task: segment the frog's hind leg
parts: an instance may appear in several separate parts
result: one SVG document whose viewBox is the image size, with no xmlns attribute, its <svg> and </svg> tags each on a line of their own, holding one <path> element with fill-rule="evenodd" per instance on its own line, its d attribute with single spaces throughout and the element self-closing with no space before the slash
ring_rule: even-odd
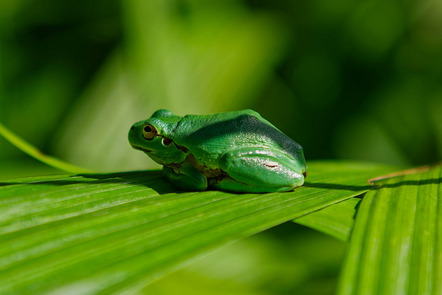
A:
<svg viewBox="0 0 442 295">
<path fill-rule="evenodd" d="M 220 164 L 220 168 L 228 174 L 228 177 L 218 181 L 212 185 L 214 188 L 239 192 L 273 192 L 288 191 L 303 184 L 304 180 L 302 169 L 292 160 L 288 158 L 285 154 L 275 152 L 264 154 L 256 153 L 250 154 L 250 151 L 243 151 L 240 150 L 227 153 L 221 159 Z"/>
</svg>

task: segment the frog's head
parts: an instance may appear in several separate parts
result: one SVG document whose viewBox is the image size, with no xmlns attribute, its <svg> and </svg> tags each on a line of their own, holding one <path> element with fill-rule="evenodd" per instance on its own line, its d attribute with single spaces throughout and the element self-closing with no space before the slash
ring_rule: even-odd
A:
<svg viewBox="0 0 442 295">
<path fill-rule="evenodd" d="M 182 117 L 175 115 L 170 111 L 162 109 L 155 112 L 149 119 L 135 123 L 131 128 L 128 136 L 130 144 L 134 148 L 144 152 L 155 161 L 160 164 L 165 165 L 173 163 L 180 163 L 187 157 L 186 149 L 175 144 L 173 140 L 173 131 Z"/>
</svg>

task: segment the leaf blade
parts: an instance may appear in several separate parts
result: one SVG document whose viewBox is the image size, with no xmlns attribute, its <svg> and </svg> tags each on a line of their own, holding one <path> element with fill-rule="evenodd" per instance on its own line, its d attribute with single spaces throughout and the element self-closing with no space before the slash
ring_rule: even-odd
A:
<svg viewBox="0 0 442 295">
<path fill-rule="evenodd" d="M 398 294 L 403 293 L 438 294 L 442 293 L 442 241 L 440 233 L 442 229 L 442 202 L 441 185 L 442 167 L 436 167 L 424 173 L 408 175 L 387 180 L 379 189 L 368 192 L 364 198 L 357 216 L 350 247 L 341 277 L 339 290 L 339 294 Z"/>
<path fill-rule="evenodd" d="M 73 291 L 84 294 L 110 290 L 130 290 L 144 285 L 215 247 L 246 237 L 281 223 L 312 212 L 349 198 L 369 189 L 365 179 L 390 171 L 389 167 L 349 163 L 319 162 L 310 164 L 311 176 L 305 186 L 288 193 L 260 194 L 235 194 L 214 191 L 198 192 L 176 192 L 158 172 L 134 172 L 111 174 L 90 174 L 21 180 L 0 183 L 0 210 L 5 213 L 0 218 L 0 278 L 4 283 L 0 288 L 5 292 L 25 293 Z"/>
<path fill-rule="evenodd" d="M 54 157 L 44 154 L 40 151 L 37 148 L 15 134 L 7 128 L 0 122 L 0 136 L 2 136 L 13 145 L 25 153 L 39 161 L 52 167 L 64 171 L 74 173 L 89 173 L 94 171 L 85 168 L 79 167 L 69 163 L 63 161 Z"/>
<path fill-rule="evenodd" d="M 337 238 L 343 241 L 348 241 L 354 225 L 354 218 L 361 199 L 354 197 L 332 205 L 320 210 L 293 220 L 296 223 L 306 226 Z"/>
</svg>

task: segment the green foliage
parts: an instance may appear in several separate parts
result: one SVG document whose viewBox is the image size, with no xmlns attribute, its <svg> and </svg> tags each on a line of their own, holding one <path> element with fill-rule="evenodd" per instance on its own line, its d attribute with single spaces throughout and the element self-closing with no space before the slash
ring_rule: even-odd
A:
<svg viewBox="0 0 442 295">
<path fill-rule="evenodd" d="M 21 150 L 25 153 L 42 162 L 54 168 L 57 168 L 61 170 L 70 172 L 74 173 L 91 172 L 92 171 L 69 164 L 59 160 L 59 159 L 46 155 L 42 154 L 39 150 L 19 137 L 13 133 L 8 129 L 0 122 L 0 135 L 10 142 L 12 144 Z"/>
<path fill-rule="evenodd" d="M 402 2 L 393 0 L 347 1 L 279 1 L 109 0 L 67 1 L 45 0 L 41 1 L 0 1 L 0 121 L 47 154 L 96 171 L 124 171 L 155 168 L 154 164 L 140 153 L 131 150 L 127 142 L 127 133 L 131 123 L 147 118 L 157 108 L 169 108 L 178 114 L 204 114 L 243 108 L 253 108 L 303 146 L 309 167 L 312 159 L 325 158 L 353 159 L 411 166 L 441 161 L 442 153 L 442 43 L 438 32 L 442 24 L 442 7 L 438 1 Z M 107 255 L 130 256 L 133 249 L 148 255 L 163 237 L 149 218 L 178 218 L 165 209 L 177 202 L 211 205 L 230 203 L 245 201 L 248 195 L 233 197 L 224 193 L 187 194 L 176 192 L 156 172 L 134 173 L 41 177 L 13 181 L 5 180 L 0 188 L 0 287 L 33 292 L 67 284 L 77 293 L 88 288 L 107 288 L 114 278 L 88 276 L 96 264 L 98 276 L 109 267 L 140 267 L 129 274 L 146 274 L 146 280 L 151 280 L 206 252 L 207 248 L 190 251 L 192 244 L 184 245 L 182 251 L 189 251 L 170 263 L 150 261 L 146 273 L 141 271 L 141 262 L 135 259 L 106 264 Z M 315 163 L 318 175 L 309 174 L 306 186 L 286 195 L 289 203 L 302 194 L 301 203 L 321 190 L 327 201 L 307 212 L 276 210 L 295 217 L 295 221 L 337 238 L 334 242 L 351 241 L 340 287 L 340 293 L 395 292 L 397 283 L 411 291 L 419 289 L 438 292 L 440 277 L 440 219 L 436 212 L 441 188 L 436 169 L 424 174 L 400 176 L 371 188 L 364 179 L 379 173 L 373 170 L 362 171 L 337 161 L 327 165 Z M 312 285 L 327 285 L 327 278 L 320 283 L 308 275 L 316 269 L 335 275 L 339 266 L 338 258 L 334 256 L 334 268 L 321 263 L 337 251 L 321 240 L 308 240 L 299 227 L 281 230 L 277 227 L 267 232 L 268 242 L 253 240 L 264 248 L 261 253 L 278 252 L 286 263 L 274 264 L 272 273 L 262 271 L 257 281 L 289 286 L 281 281 L 313 281 Z M 0 137 L 0 179 L 60 172 L 39 165 Z M 31 155 L 64 169 L 77 169 L 53 158 L 43 157 L 34 147 L 18 144 Z M 132 287 L 144 279 L 117 272 L 115 282 L 126 282 Z M 280 294 L 304 292 L 295 284 L 292 289 L 270 289 Z M 338 173 L 341 168 L 346 171 L 358 170 L 353 181 Z M 244 240 L 242 253 L 251 253 L 257 246 Z M 253 220 L 255 232 L 276 224 L 276 219 L 259 228 L 259 220 Z M 194 218 L 210 217 L 203 213 L 186 218 L 183 227 Z M 272 263 L 261 261 L 252 268 L 261 270 Z M 304 265 L 293 260 L 293 252 L 305 258 Z M 149 228 L 146 239 L 137 229 Z M 331 275 L 327 291 L 333 290 L 334 279 Z M 243 230 L 235 239 L 253 233 Z M 111 237 L 122 238 L 120 248 Z M 348 186 L 344 190 L 327 182 Z M 222 252 L 231 259 L 235 252 Z M 186 277 L 180 282 L 189 289 Z M 213 218 L 219 215 L 212 207 Z M 130 241 L 131 234 L 140 240 Z M 291 240 L 282 246 L 288 236 Z M 272 196 L 282 202 L 279 195 Z"/>
<path fill-rule="evenodd" d="M 393 178 L 380 184 L 377 188 L 368 192 L 362 200 L 351 239 L 349 250 L 342 274 L 339 294 L 442 294 L 442 288 L 442 221 L 442 167 L 438 166 L 424 173 L 414 174 Z"/>
<path fill-rule="evenodd" d="M 317 212 L 295 219 L 295 222 L 318 230 L 344 241 L 348 241 L 354 225 L 354 219 L 360 202 L 360 198 L 352 198 L 347 200 L 346 200 L 325 208 Z"/>
<path fill-rule="evenodd" d="M 47 291 L 91 293 L 108 290 L 137 290 L 155 279 L 214 248 L 251 235 L 291 219 L 305 215 L 365 192 L 372 187 L 365 181 L 371 177 L 392 171 L 391 167 L 367 164 L 330 162 L 311 162 L 309 181 L 293 192 L 266 194 L 236 194 L 214 191 L 196 193 L 176 192 L 164 179 L 160 172 L 131 172 L 112 174 L 88 174 L 29 178 L 0 182 L 0 203 L 3 213 L 0 219 L 1 236 L 0 265 L 3 292 L 31 293 Z"/>
</svg>

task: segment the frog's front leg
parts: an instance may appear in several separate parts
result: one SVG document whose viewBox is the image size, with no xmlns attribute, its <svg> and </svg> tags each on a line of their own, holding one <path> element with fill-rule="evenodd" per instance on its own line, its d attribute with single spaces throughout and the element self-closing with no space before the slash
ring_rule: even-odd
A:
<svg viewBox="0 0 442 295">
<path fill-rule="evenodd" d="M 201 191 L 207 189 L 208 184 L 206 176 L 194 167 L 188 163 L 184 163 L 180 168 L 174 168 L 166 166 L 163 166 L 163 172 L 172 183 L 181 188 L 187 190 L 196 190 Z"/>
<path fill-rule="evenodd" d="M 242 192 L 269 192 L 288 191 L 304 183 L 304 178 L 305 168 L 282 152 L 261 150 L 241 149 L 224 154 L 220 161 L 220 168 L 230 176 L 225 178 L 212 185 L 214 187 L 220 189 Z"/>
</svg>

